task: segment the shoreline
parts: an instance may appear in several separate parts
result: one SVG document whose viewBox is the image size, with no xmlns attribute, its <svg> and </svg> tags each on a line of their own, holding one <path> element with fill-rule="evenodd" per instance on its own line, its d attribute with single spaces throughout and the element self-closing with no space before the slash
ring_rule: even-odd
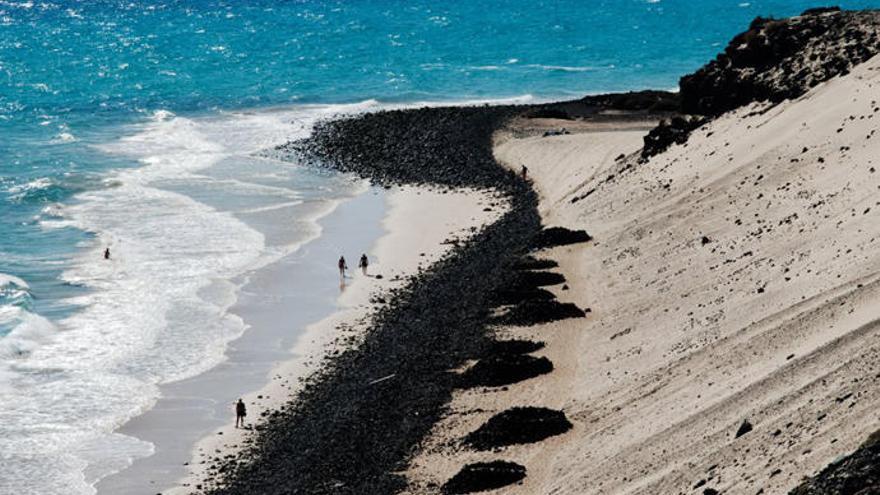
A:
<svg viewBox="0 0 880 495">
<path fill-rule="evenodd" d="M 219 460 L 211 471 L 215 474 L 199 493 L 285 493 L 296 492 L 373 493 L 399 490 L 405 482 L 398 472 L 419 441 L 443 413 L 450 394 L 459 384 L 452 370 L 488 351 L 494 342 L 485 325 L 491 317 L 488 299 L 509 275 L 505 267 L 526 250 L 539 226 L 534 213 L 534 196 L 517 176 L 498 168 L 491 155 L 491 129 L 511 112 L 510 107 L 466 107 L 384 112 L 336 121 L 330 125 L 357 125 L 361 132 L 332 133 L 336 137 L 359 140 L 328 148 L 344 154 L 360 149 L 359 141 L 369 147 L 365 153 L 391 153 L 350 163 L 384 163 L 383 169 L 354 169 L 341 166 L 342 155 L 321 158 L 339 170 L 356 172 L 382 185 L 431 185 L 440 198 L 455 195 L 454 186 L 493 192 L 490 205 L 468 211 L 471 216 L 483 210 L 497 210 L 499 197 L 511 205 L 498 220 L 483 227 L 468 227 L 468 239 L 441 239 L 450 254 L 404 280 L 403 286 L 387 294 L 362 340 L 331 357 L 321 370 L 308 378 L 297 396 L 266 418 L 250 445 L 236 456 Z M 435 224 L 422 218 L 413 219 L 421 234 Z M 421 181 L 411 175 L 416 161 L 422 166 Z M 327 137 L 328 130 L 319 126 L 315 134 Z M 427 211 L 443 211 L 435 205 L 425 204 Z M 409 119 L 386 126 L 386 119 Z M 407 133 L 404 140 L 387 133 Z"/>
<path fill-rule="evenodd" d="M 223 361 L 206 371 L 189 378 L 160 385 L 160 396 L 148 409 L 127 421 L 114 432 L 152 443 L 154 451 L 150 456 L 137 458 L 127 467 L 101 479 L 94 486 L 98 493 L 119 493 L 132 486 L 166 487 L 183 476 L 192 457 L 191 450 L 198 440 L 228 421 L 230 407 L 226 404 L 234 396 L 261 387 L 275 361 L 298 358 L 290 352 L 294 342 L 303 338 L 303 330 L 290 334 L 288 327 L 303 328 L 339 309 L 333 259 L 321 261 L 318 251 L 344 246 L 353 251 L 357 246 L 372 246 L 381 235 L 381 220 L 385 213 L 385 200 L 382 190 L 368 188 L 350 197 L 338 200 L 316 221 L 321 232 L 290 254 L 268 265 L 241 276 L 242 283 L 236 293 L 237 300 L 229 308 L 228 313 L 243 322 L 245 329 L 241 335 L 227 344 Z M 311 290 L 296 280 L 316 280 Z M 309 303 L 298 302 L 292 295 L 307 299 Z M 293 309 L 293 315 L 279 313 Z M 331 269 L 325 270 L 321 263 L 326 263 Z M 329 272 L 331 283 L 326 283 Z"/>
<path fill-rule="evenodd" d="M 264 419 L 265 415 L 280 408 L 295 394 L 302 382 L 319 368 L 327 358 L 339 352 L 342 347 L 362 338 L 363 327 L 381 294 L 396 290 L 409 278 L 425 266 L 440 259 L 452 245 L 442 243 L 450 237 L 463 238 L 470 234 L 472 227 L 489 221 L 494 213 L 485 211 L 480 215 L 471 215 L 471 211 L 478 211 L 496 199 L 477 192 L 444 192 L 421 188 L 397 188 L 379 193 L 385 205 L 381 226 L 383 232 L 375 240 L 369 252 L 371 263 L 368 279 L 357 270 L 351 270 L 353 280 L 334 301 L 335 309 L 325 317 L 307 325 L 290 350 L 290 357 L 275 363 L 265 377 L 263 385 L 242 395 L 248 407 L 248 424 Z M 255 429 L 234 429 L 231 412 L 220 427 L 215 427 L 193 445 L 184 470 L 189 472 L 162 488 L 164 494 L 186 494 L 198 489 L 213 473 L 208 472 L 214 460 L 237 454 L 248 443 Z M 425 217 L 434 220 L 438 229 L 418 230 Z M 437 214 L 434 210 L 439 203 L 446 214 Z M 347 258 L 351 267 L 357 259 Z M 365 194 L 377 194 L 378 189 Z"/>
<path fill-rule="evenodd" d="M 113 432 L 133 437 L 138 440 L 147 440 L 155 451 L 147 457 L 136 457 L 131 464 L 100 479 L 93 484 L 98 493 L 111 493 L 129 484 L 128 479 L 138 480 L 149 486 L 170 486 L 169 480 L 179 480 L 178 474 L 184 473 L 192 464 L 192 456 L 182 455 L 186 450 L 185 444 L 194 444 L 193 433 L 199 430 L 201 438 L 208 434 L 207 425 L 221 424 L 226 407 L 207 394 L 201 395 L 201 388 L 218 389 L 218 379 L 232 367 L 237 366 L 248 376 L 243 383 L 239 378 L 236 385 L 243 390 L 254 388 L 253 384 L 262 380 L 245 360 L 231 365 L 228 355 L 230 351 L 241 353 L 235 349 L 238 343 L 260 338 L 253 337 L 254 333 L 271 335 L 273 331 L 254 332 L 253 323 L 244 317 L 244 324 L 248 327 L 241 336 L 227 344 L 224 361 L 212 368 L 193 377 L 159 386 L 161 395 L 147 409 L 128 420 Z M 252 353 L 264 353 L 257 361 L 286 360 L 287 351 L 275 342 L 267 342 L 276 351 L 266 352 L 264 343 L 251 343 Z M 285 258 L 240 277 L 249 277 L 255 274 L 275 272 L 276 267 L 291 262 Z M 230 309 L 229 314 L 236 318 L 253 311 L 238 301 Z M 475 108 L 485 100 L 459 102 L 463 107 Z M 401 104 L 405 111 L 415 109 L 419 103 Z M 300 249 L 308 249 L 309 244 L 319 241 L 320 237 L 309 241 Z M 246 282 L 238 291 L 239 296 L 248 290 Z M 299 250 L 286 257 L 293 259 L 300 257 Z M 333 206 L 327 216 L 332 216 L 339 205 Z M 186 424 L 182 428 L 174 424 L 179 421 Z M 509 100 L 490 100 L 496 104 Z M 290 110 L 286 107 L 276 110 L 281 112 Z M 343 302 L 336 301 L 336 311 Z M 260 302 L 251 302 L 255 306 L 260 306 Z M 523 99 L 518 97 L 509 101 L 515 101 Z M 317 223 L 321 224 L 324 220 L 323 216 Z M 257 367 L 266 366 L 254 362 Z M 342 200 L 343 204 L 353 199 Z M 191 476 L 185 476 L 185 480 L 190 480 Z M 266 317 L 257 315 L 257 319 Z M 537 103 L 526 106 L 541 105 Z"/>
</svg>

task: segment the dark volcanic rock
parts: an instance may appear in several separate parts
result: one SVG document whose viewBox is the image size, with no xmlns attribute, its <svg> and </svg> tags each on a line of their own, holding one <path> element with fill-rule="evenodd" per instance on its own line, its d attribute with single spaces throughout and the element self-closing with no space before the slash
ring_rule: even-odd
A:
<svg viewBox="0 0 880 495">
<path fill-rule="evenodd" d="M 872 495 L 880 493 L 880 432 L 875 432 L 854 452 L 846 457 L 831 464 L 790 492 L 790 495 Z"/>
<path fill-rule="evenodd" d="M 584 230 L 572 230 L 562 227 L 548 227 L 543 230 L 535 237 L 533 245 L 535 249 L 541 249 L 591 241 L 592 237 Z"/>
<path fill-rule="evenodd" d="M 515 383 L 544 374 L 549 373 L 554 369 L 551 361 L 545 357 L 536 357 L 525 354 L 499 354 L 479 360 L 463 374 L 461 382 L 463 387 L 491 387 L 507 385 Z"/>
<path fill-rule="evenodd" d="M 620 117 L 622 112 L 626 115 L 644 118 L 648 116 L 660 116 L 677 111 L 680 107 L 679 94 L 665 91 L 647 90 L 633 92 L 592 95 L 576 100 L 543 104 L 525 114 L 529 118 L 555 118 L 559 119 L 592 118 L 609 110 L 613 110 L 616 117 Z"/>
<path fill-rule="evenodd" d="M 520 481 L 526 477 L 526 468 L 516 463 L 503 461 L 493 461 L 489 462 L 468 464 L 442 487 L 443 493 L 451 495 L 456 494 L 464 494 L 500 488 Z"/>
<path fill-rule="evenodd" d="M 515 325 L 526 326 L 555 321 L 564 319 L 586 317 L 586 312 L 572 303 L 563 303 L 553 300 L 548 301 L 540 300 L 526 300 L 510 309 L 510 310 L 496 319 L 497 323 L 508 325 Z"/>
<path fill-rule="evenodd" d="M 600 118 L 610 110 L 612 117 L 618 120 L 629 118 L 643 120 L 647 118 L 659 118 L 677 111 L 680 107 L 679 94 L 665 91 L 647 90 L 622 93 L 615 93 L 587 96 L 578 100 L 556 102 L 534 105 L 522 115 L 527 118 L 544 118 L 570 120 L 575 119 L 595 119 Z"/>
<path fill-rule="evenodd" d="M 491 343 L 487 351 L 487 355 L 510 354 L 527 354 L 544 348 L 544 343 L 534 341 L 513 339 L 515 340 L 507 340 L 495 341 Z"/>
<path fill-rule="evenodd" d="M 714 116 L 756 101 L 778 102 L 800 96 L 816 85 L 831 78 L 848 73 L 852 67 L 870 58 L 880 50 L 880 11 L 840 11 L 836 9 L 821 8 L 805 11 L 803 15 L 786 19 L 755 18 L 748 30 L 736 36 L 716 59 L 692 74 L 684 77 L 680 80 L 681 103 L 683 113 Z"/>
<path fill-rule="evenodd" d="M 686 142 L 691 132 L 705 123 L 708 119 L 701 117 L 685 117 L 677 116 L 668 121 L 664 120 L 656 127 L 650 131 L 643 138 L 643 147 L 641 152 L 641 156 L 643 160 L 663 152 L 674 144 L 682 144 Z"/>
<path fill-rule="evenodd" d="M 526 288 L 503 289 L 497 290 L 493 300 L 496 304 L 507 305 L 518 304 L 527 300 L 550 300 L 555 299 L 555 296 L 547 290 L 535 287 L 524 287 Z"/>
<path fill-rule="evenodd" d="M 484 424 L 465 438 L 465 443 L 479 450 L 485 450 L 517 444 L 533 443 L 567 432 L 572 426 L 563 412 L 540 407 L 516 407 L 502 412 L 492 417 Z"/>
<path fill-rule="evenodd" d="M 318 123 L 309 140 L 292 142 L 279 147 L 278 151 L 320 164 L 329 163 L 339 170 L 357 173 L 381 184 L 429 184 L 462 187 L 497 188 L 511 192 L 518 191 L 528 194 L 529 189 L 515 172 L 506 169 L 497 164 L 491 154 L 492 133 L 507 119 L 523 111 L 524 107 L 507 106 L 485 107 L 429 107 L 418 109 L 386 111 L 365 114 L 333 121 Z"/>
<path fill-rule="evenodd" d="M 556 267 L 559 265 L 556 261 L 548 259 L 540 259 L 530 256 L 526 256 L 514 263 L 511 268 L 514 270 L 542 270 Z"/>
<path fill-rule="evenodd" d="M 566 280 L 564 275 L 555 272 L 541 271 L 522 271 L 517 273 L 513 277 L 513 285 L 520 287 L 539 287 L 556 285 L 564 283 Z"/>
<path fill-rule="evenodd" d="M 540 287 L 565 283 L 565 278 L 562 274 L 540 271 L 517 271 L 510 275 L 504 286 L 496 290 L 493 296 L 493 301 L 497 304 L 505 305 L 518 304 L 527 301 L 549 301 L 556 298 L 552 293 Z"/>
<path fill-rule="evenodd" d="M 657 113 L 677 111 L 680 105 L 680 93 L 656 90 L 643 90 L 627 92 L 587 96 L 578 101 L 584 104 L 591 105 L 599 108 L 623 111 L 642 111 L 652 113 Z"/>
<path fill-rule="evenodd" d="M 748 420 L 744 420 L 735 434 L 735 438 L 738 438 L 752 431 L 753 430 L 753 426 Z"/>
<path fill-rule="evenodd" d="M 748 30 L 735 36 L 721 54 L 694 73 L 680 79 L 680 115 L 663 121 L 645 137 L 641 162 L 666 150 L 673 144 L 684 144 L 693 130 L 701 126 L 711 118 L 752 103 L 762 101 L 777 102 L 798 97 L 817 85 L 834 77 L 847 74 L 852 68 L 880 52 L 880 10 L 842 11 L 836 7 L 823 7 L 805 10 L 801 15 L 786 19 L 754 18 Z"/>
<path fill-rule="evenodd" d="M 524 117 L 534 119 L 541 118 L 546 119 L 550 119 L 573 120 L 574 118 L 570 113 L 563 108 L 547 105 L 549 106 L 542 107 L 529 111 L 524 114 Z"/>
</svg>

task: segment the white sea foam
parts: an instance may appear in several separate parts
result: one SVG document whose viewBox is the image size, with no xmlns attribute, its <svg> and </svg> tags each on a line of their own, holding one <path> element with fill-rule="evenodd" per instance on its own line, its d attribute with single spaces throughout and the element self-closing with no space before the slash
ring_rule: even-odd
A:
<svg viewBox="0 0 880 495">
<path fill-rule="evenodd" d="M 55 138 L 51 142 L 54 144 L 60 144 L 73 142 L 77 140 L 75 136 L 68 132 L 62 132 L 55 136 Z"/>
<path fill-rule="evenodd" d="M 20 199 L 25 194 L 31 191 L 49 188 L 53 183 L 51 179 L 47 177 L 43 177 L 41 178 L 35 179 L 25 183 L 13 185 L 6 190 L 11 195 L 11 199 L 16 200 Z"/>
<path fill-rule="evenodd" d="M 56 334 L 57 330 L 56 326 L 43 317 L 27 311 L 17 306 L 1 306 L 0 311 L 0 323 L 9 322 L 17 322 L 12 332 L 0 339 L 0 360 L 7 364 L 12 360 L 18 359 L 28 356 L 40 345 Z"/>
<path fill-rule="evenodd" d="M 29 285 L 22 279 L 18 277 L 8 274 L 0 273 L 0 289 L 1 289 L 8 285 L 13 284 L 21 288 L 25 289 L 29 289 Z"/>
<path fill-rule="evenodd" d="M 549 71 L 566 72 L 584 72 L 593 71 L 597 69 L 595 67 L 585 66 L 568 66 L 554 65 L 532 64 L 525 66 L 531 68 L 536 68 Z"/>
<path fill-rule="evenodd" d="M 0 425 L 0 457 L 5 473 L 0 478 L 0 493 L 27 491 L 44 494 L 88 494 L 99 479 L 128 466 L 134 458 L 151 454 L 153 446 L 113 431 L 152 406 L 158 397 L 158 385 L 202 373 L 222 361 L 227 343 L 242 333 L 246 323 L 229 311 L 245 274 L 290 253 L 320 232 L 316 220 L 333 209 L 333 202 L 363 189 L 365 184 L 330 178 L 314 184 L 295 165 L 252 158 L 250 154 L 307 134 L 316 120 L 341 112 L 352 113 L 380 106 L 375 100 L 344 106 L 304 106 L 293 109 L 227 113 L 197 119 L 185 118 L 161 109 L 151 114 L 149 121 L 128 130 L 123 138 L 99 146 L 104 152 L 133 158 L 143 165 L 116 171 L 65 205 L 49 205 L 39 221 L 46 228 L 75 226 L 96 236 L 61 276 L 66 282 L 89 289 L 68 302 L 82 308 L 55 324 L 16 305 L 0 305 L 0 318 L 15 327 L 0 340 L 0 383 L 9 420 Z M 51 186 L 51 179 L 38 179 L 9 192 L 16 194 Z M 20 278 L 0 274 L 0 284 L 28 288 Z M 270 222 L 279 211 L 293 216 L 297 222 Z M 103 248 L 111 249 L 111 259 L 103 260 Z"/>
</svg>

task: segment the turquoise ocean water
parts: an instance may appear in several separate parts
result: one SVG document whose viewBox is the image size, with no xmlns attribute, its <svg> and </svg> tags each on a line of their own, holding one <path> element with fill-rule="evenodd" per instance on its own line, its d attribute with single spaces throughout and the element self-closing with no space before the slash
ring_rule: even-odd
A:
<svg viewBox="0 0 880 495">
<path fill-rule="evenodd" d="M 704 64 L 757 15 L 788 16 L 815 5 L 807 1 L 650 0 L 430 2 L 360 1 L 146 2 L 138 1 L 54 2 L 0 0 L 0 466 L 0 493 L 90 493 L 94 481 L 150 450 L 150 445 L 110 432 L 155 401 L 156 385 L 202 372 L 221 359 L 225 343 L 241 334 L 245 324 L 225 311 L 235 300 L 238 277 L 291 252 L 318 233 L 315 222 L 337 201 L 355 194 L 361 185 L 340 177 L 254 157 L 262 149 L 308 133 L 313 120 L 335 114 L 416 102 L 521 101 L 576 97 L 588 93 L 647 88 L 674 89 L 679 76 Z M 844 8 L 880 7 L 880 1 L 846 1 Z M 112 260 L 104 264 L 99 253 L 110 246 Z"/>
</svg>

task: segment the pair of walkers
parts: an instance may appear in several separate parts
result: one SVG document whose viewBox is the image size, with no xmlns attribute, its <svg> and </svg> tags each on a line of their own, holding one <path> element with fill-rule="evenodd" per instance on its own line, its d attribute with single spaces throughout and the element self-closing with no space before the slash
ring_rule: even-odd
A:
<svg viewBox="0 0 880 495">
<path fill-rule="evenodd" d="M 361 255 L 358 265 L 364 275 L 367 275 L 367 271 L 369 263 L 366 253 Z M 348 268 L 346 261 L 343 255 L 339 257 L 338 263 L 338 267 L 341 277 L 344 278 L 345 276 L 345 272 Z"/>
</svg>

